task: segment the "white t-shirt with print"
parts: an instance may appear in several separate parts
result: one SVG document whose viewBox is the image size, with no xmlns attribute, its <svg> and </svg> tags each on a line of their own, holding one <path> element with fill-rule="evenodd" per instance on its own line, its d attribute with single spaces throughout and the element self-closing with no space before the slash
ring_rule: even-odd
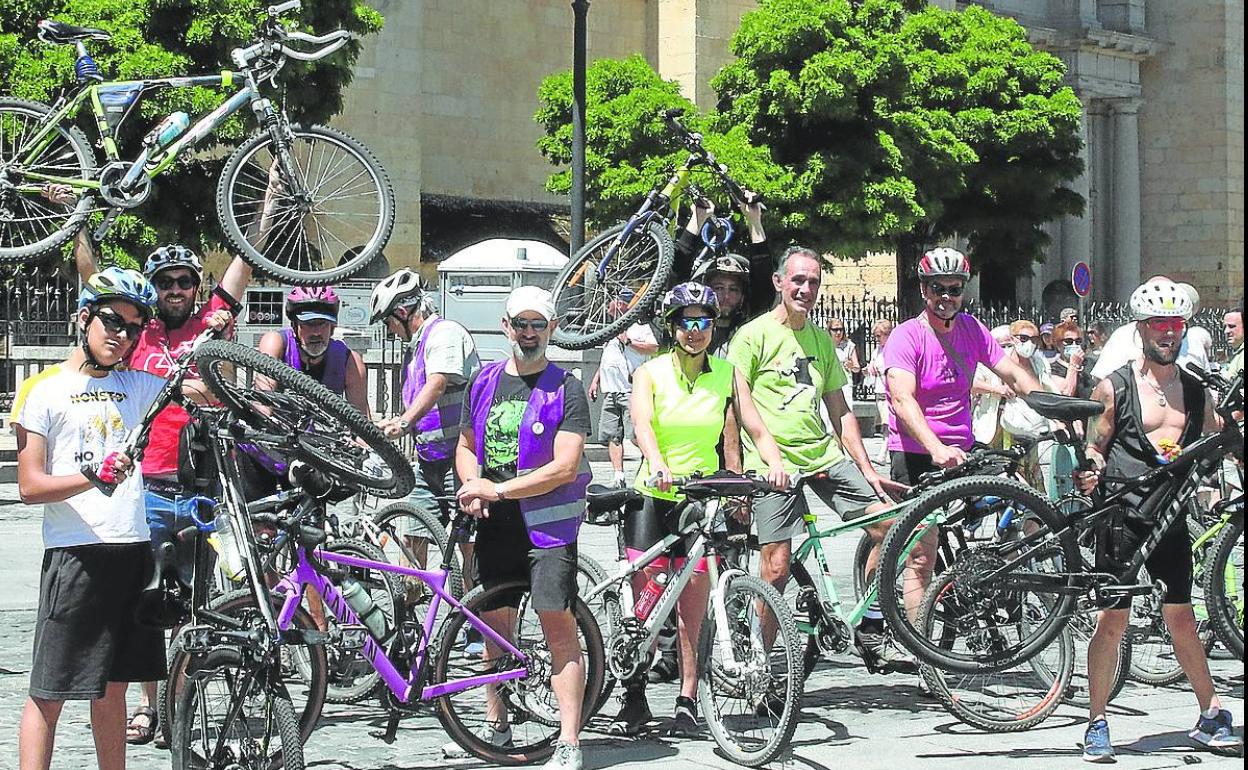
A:
<svg viewBox="0 0 1248 770">
<path fill-rule="evenodd" d="M 57 364 L 24 381 L 15 402 L 11 422 L 47 439 L 45 472 L 55 477 L 77 474 L 85 464 L 96 469 L 110 453 L 120 450 L 164 385 L 165 379 L 139 371 L 115 371 L 98 378 Z M 45 504 L 42 531 L 45 549 L 100 543 L 134 543 L 151 539 L 146 519 L 141 474 L 135 473 L 119 486 L 110 498 L 94 488 L 62 501 Z"/>
</svg>

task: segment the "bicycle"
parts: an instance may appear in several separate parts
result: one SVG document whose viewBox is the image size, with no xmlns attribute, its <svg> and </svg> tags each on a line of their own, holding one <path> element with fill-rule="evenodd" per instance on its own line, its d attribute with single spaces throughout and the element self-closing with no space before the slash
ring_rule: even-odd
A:
<svg viewBox="0 0 1248 770">
<path fill-rule="evenodd" d="M 116 133 L 146 91 L 170 88 L 235 88 L 237 75 L 229 70 L 210 75 L 107 82 L 87 50 L 87 42 L 109 40 L 108 32 L 46 20 L 39 22 L 39 39 L 50 44 L 77 46 L 76 84 L 51 105 L 0 97 L 0 263 L 25 261 L 48 254 L 69 241 L 95 211 L 107 212 L 94 237 L 101 240 L 120 212 L 133 209 L 149 199 L 154 180 L 190 154 L 229 117 L 249 106 L 260 129 L 226 159 L 216 191 L 216 212 L 229 246 L 253 266 L 284 282 L 309 285 L 336 283 L 364 269 L 381 251 L 391 234 L 395 212 L 394 194 L 386 173 L 370 150 L 354 138 L 329 127 L 292 125 L 284 110 L 262 95 L 261 84 L 273 80 L 288 58 L 311 63 L 331 55 L 353 39 L 345 29 L 318 36 L 285 27 L 279 17 L 301 8 L 301 0 L 289 0 L 269 7 L 254 41 L 232 50 L 230 59 L 241 75 L 241 87 L 192 125 L 185 113 L 175 112 L 146 134 L 134 158 L 121 158 Z M 40 195 L 47 184 L 67 185 L 80 197 L 70 209 L 50 205 Z M 74 121 L 89 107 L 105 157 L 101 167 L 87 137 Z M 267 200 L 272 172 L 279 191 Z M 291 44 L 319 46 L 305 53 Z"/>
<path fill-rule="evenodd" d="M 1174 502 L 1187 496 L 1229 456 L 1243 459 L 1243 430 L 1232 414 L 1242 407 L 1243 373 L 1231 383 L 1197 370 L 1201 382 L 1224 394 L 1215 408 L 1224 421 L 1222 430 L 1191 443 L 1178 458 L 1135 479 L 1108 479 L 1122 486 L 1088 508 L 1060 511 L 1038 493 L 1012 480 L 986 477 L 961 478 L 926 492 L 890 531 L 883 545 L 880 567 L 882 609 L 899 641 L 920 659 L 944 671 L 972 674 L 997 671 L 1028 660 L 1049 645 L 1079 612 L 1107 607 L 1123 598 L 1152 594 L 1158 586 L 1120 582 L 1119 574 L 1135 575 L 1169 527 L 1185 512 Z M 991 540 L 962 552 L 947 568 L 960 613 L 944 621 L 965 635 L 991 636 L 991 646 L 961 651 L 929 638 L 904 612 L 904 589 L 899 585 L 898 556 L 926 527 L 955 527 L 986 512 L 1001 523 L 1025 516 L 1032 524 L 1016 538 Z M 1171 501 L 1157 513 L 1154 530 L 1133 554 L 1085 567 L 1078 548 L 1085 537 L 1108 537 L 1119 524 L 1123 497 L 1142 488 L 1157 488 L 1158 500 Z M 1085 466 L 1083 447 L 1072 424 L 1102 411 L 1100 403 L 1042 393 L 1023 397 L 1041 415 L 1065 425 L 1058 440 L 1074 450 L 1080 466 Z M 1214 625 L 1233 626 L 1230 601 L 1210 604 Z M 1225 575 L 1225 556 L 1217 555 L 1212 566 L 1213 574 Z"/>
<path fill-rule="evenodd" d="M 753 768 L 768 763 L 788 746 L 794 732 L 804 678 L 794 620 L 780 593 L 769 584 L 734 567 L 721 572 L 717 556 L 728 546 L 721 497 L 753 496 L 772 489 L 769 484 L 751 476 L 721 472 L 675 479 L 674 486 L 685 497 L 671 515 L 679 521 L 676 534 L 669 535 L 588 592 L 587 601 L 605 598 L 614 619 L 606 646 L 606 664 L 614 679 L 627 681 L 644 674 L 660 629 L 704 556 L 712 589 L 698 644 L 698 703 L 716 745 L 733 761 Z M 621 602 L 635 575 L 683 541 L 687 544 L 685 562 L 670 578 L 644 621 L 632 614 L 624 617 Z M 625 487 L 589 497 L 589 509 L 601 511 L 621 507 L 641 494 Z M 776 620 L 777 635 L 771 648 L 766 648 L 761 630 L 768 615 Z"/>
<path fill-rule="evenodd" d="M 673 223 L 695 169 L 706 169 L 735 204 L 747 202 L 747 194 L 703 145 L 701 136 L 685 128 L 678 120 L 682 110 L 668 110 L 663 116 L 674 135 L 690 155 L 665 183 L 652 189 L 638 210 L 626 221 L 602 232 L 592 239 L 569 260 L 554 281 L 554 302 L 560 322 L 551 340 L 556 346 L 572 350 L 595 347 L 615 336 L 649 312 L 666 289 L 674 258 Z"/>
</svg>

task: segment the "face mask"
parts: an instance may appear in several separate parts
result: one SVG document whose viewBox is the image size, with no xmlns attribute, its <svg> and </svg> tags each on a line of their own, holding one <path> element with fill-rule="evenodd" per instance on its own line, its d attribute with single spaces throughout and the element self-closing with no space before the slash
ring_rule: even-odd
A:
<svg viewBox="0 0 1248 770">
<path fill-rule="evenodd" d="M 1026 343 L 1021 343 L 1016 346 L 1016 352 L 1023 358 L 1030 358 L 1036 353 L 1036 344 L 1033 342 L 1024 342 Z"/>
<path fill-rule="evenodd" d="M 1071 345 L 1067 345 L 1064 349 L 1064 356 L 1068 359 L 1072 358 L 1076 352 L 1080 350 L 1080 346 L 1073 344 Z"/>
</svg>

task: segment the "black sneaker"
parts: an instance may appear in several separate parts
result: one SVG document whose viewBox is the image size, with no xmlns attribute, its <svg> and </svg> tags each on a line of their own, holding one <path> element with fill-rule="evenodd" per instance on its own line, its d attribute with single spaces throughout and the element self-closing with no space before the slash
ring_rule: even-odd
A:
<svg viewBox="0 0 1248 770">
<path fill-rule="evenodd" d="M 695 737 L 699 735 L 699 730 L 697 721 L 696 704 L 692 698 L 677 696 L 676 701 L 673 721 L 668 732 L 672 737 Z"/>
<path fill-rule="evenodd" d="M 679 677 L 679 669 L 678 664 L 675 658 L 663 655 L 652 665 L 647 673 L 647 679 L 649 683 L 654 684 L 668 683 L 676 681 Z"/>
<path fill-rule="evenodd" d="M 888 633 L 883 629 L 878 629 L 864 624 L 856 628 L 854 634 L 854 643 L 869 672 L 886 674 L 897 673 L 915 674 L 919 670 L 916 662 L 895 644 Z"/>
<path fill-rule="evenodd" d="M 639 688 L 626 689 L 620 700 L 622 705 L 620 711 L 608 727 L 608 734 L 618 736 L 633 737 L 641 733 L 644 727 L 652 718 L 652 714 L 644 690 Z"/>
</svg>

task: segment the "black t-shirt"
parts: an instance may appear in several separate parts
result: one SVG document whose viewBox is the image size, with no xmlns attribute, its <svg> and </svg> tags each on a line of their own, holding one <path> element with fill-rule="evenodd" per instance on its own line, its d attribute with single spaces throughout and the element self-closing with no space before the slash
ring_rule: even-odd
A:
<svg viewBox="0 0 1248 770">
<path fill-rule="evenodd" d="M 500 376 L 487 419 L 484 441 L 485 455 L 482 476 L 494 482 L 502 482 L 516 477 L 519 446 L 519 427 L 533 389 L 541 373 L 523 377 L 511 375 L 504 371 Z M 568 375 L 564 382 L 564 414 L 558 430 L 589 436 L 591 429 L 591 419 L 587 396 L 583 385 L 576 377 Z M 466 392 L 461 425 L 472 430 L 471 393 L 481 369 L 471 376 Z"/>
</svg>

